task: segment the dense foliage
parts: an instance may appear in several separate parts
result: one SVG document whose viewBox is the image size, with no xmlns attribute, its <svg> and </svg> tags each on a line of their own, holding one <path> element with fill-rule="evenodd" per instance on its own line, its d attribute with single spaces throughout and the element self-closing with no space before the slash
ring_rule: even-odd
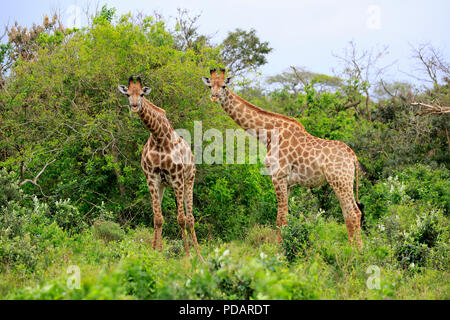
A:
<svg viewBox="0 0 450 320">
<path fill-rule="evenodd" d="M 255 69 L 266 62 L 265 55 L 271 51 L 268 43 L 259 41 L 255 30 L 231 32 L 223 44 L 215 45 L 180 20 L 174 31 L 159 17 L 116 16 L 114 9 L 103 8 L 93 18 L 89 26 L 81 29 L 66 29 L 53 17 L 30 31 L 16 26 L 9 31 L 9 42 L 0 47 L 0 255 L 0 297 L 15 299 L 239 299 L 407 298 L 448 299 L 450 180 L 449 114 L 417 116 L 420 107 L 410 105 L 414 101 L 450 103 L 449 76 L 429 89 L 413 92 L 413 85 L 396 84 L 384 85 L 388 96 L 381 95 L 377 102 L 367 99 L 369 84 L 355 77 L 344 79 L 294 69 L 268 80 L 282 85 L 265 91 L 245 78 L 245 69 Z M 218 105 L 209 101 L 209 92 L 200 79 L 211 67 L 234 67 L 243 77 L 238 92 L 248 100 L 263 108 L 297 118 L 311 134 L 322 138 L 342 140 L 354 149 L 367 171 L 362 175 L 359 193 L 366 210 L 367 231 L 363 235 L 364 249 L 359 251 L 349 246 L 339 203 L 329 186 L 317 189 L 294 188 L 291 192 L 289 226 L 282 230 L 284 242 L 276 246 L 276 199 L 269 176 L 261 175 L 262 164 L 198 164 L 194 194 L 194 211 L 197 234 L 206 263 L 185 257 L 175 213 L 176 207 L 173 191 L 168 190 L 163 200 L 164 228 L 164 253 L 150 251 L 153 217 L 150 198 L 140 164 L 140 153 L 150 134 L 138 117 L 130 113 L 116 86 L 125 83 L 130 75 L 139 75 L 152 90 L 149 100 L 165 110 L 174 128 L 185 128 L 193 135 L 195 121 L 201 121 L 203 129 L 238 128 Z M 67 288 L 68 268 L 75 265 L 81 269 L 81 288 Z M 381 285 L 374 289 L 366 286 L 371 265 L 381 269 Z"/>
</svg>

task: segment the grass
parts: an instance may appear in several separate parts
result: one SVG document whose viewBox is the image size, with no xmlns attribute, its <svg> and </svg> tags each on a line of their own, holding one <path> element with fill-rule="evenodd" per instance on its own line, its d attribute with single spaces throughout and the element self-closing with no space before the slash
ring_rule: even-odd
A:
<svg viewBox="0 0 450 320">
<path fill-rule="evenodd" d="M 449 299 L 449 269 L 439 270 L 424 267 L 403 269 L 395 260 L 393 250 L 386 241 L 382 241 L 379 234 L 364 236 L 365 246 L 361 251 L 349 246 L 344 225 L 318 218 L 314 223 L 310 246 L 292 262 L 287 260 L 282 249 L 276 243 L 276 229 L 258 225 L 248 230 L 248 236 L 243 240 L 214 245 L 211 253 L 207 243 L 201 244 L 201 252 L 207 262 L 203 265 L 194 254 L 187 258 L 179 240 L 164 240 L 164 249 L 162 253 L 150 250 L 151 230 L 140 228 L 123 233 L 121 240 L 104 240 L 95 236 L 92 229 L 75 236 L 58 239 L 55 246 L 49 247 L 45 255 L 39 259 L 37 268 L 31 272 L 20 266 L 7 269 L 0 274 L 0 298 L 7 299 L 250 299 Z M 72 274 L 68 274 L 68 268 L 73 265 L 78 266 L 80 271 L 80 289 L 71 289 L 66 286 Z M 370 265 L 380 269 L 380 288 L 368 289 L 367 282 L 371 274 L 366 271 Z"/>
</svg>

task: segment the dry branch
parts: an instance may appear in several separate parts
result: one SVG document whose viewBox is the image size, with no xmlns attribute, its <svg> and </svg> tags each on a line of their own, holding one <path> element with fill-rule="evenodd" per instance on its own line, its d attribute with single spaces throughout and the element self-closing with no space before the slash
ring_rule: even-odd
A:
<svg viewBox="0 0 450 320">
<path fill-rule="evenodd" d="M 418 112 L 417 115 L 422 116 L 420 115 L 431 114 L 443 114 L 450 113 L 450 107 L 442 106 L 438 106 L 440 105 L 435 106 L 423 103 L 418 102 L 414 102 L 410 104 L 414 106 L 421 106 L 425 108 L 424 110 Z"/>
<path fill-rule="evenodd" d="M 306 80 L 301 76 L 300 75 L 296 68 L 294 66 L 290 66 L 291 69 L 293 70 L 294 74 L 299 81 L 306 87 L 308 84 Z"/>
<path fill-rule="evenodd" d="M 56 160 L 55 158 L 53 161 L 47 162 L 40 172 L 31 180 L 32 179 L 26 179 L 20 183 L 20 186 L 24 185 L 26 183 L 31 183 L 36 186 L 40 188 L 41 193 L 46 197 L 47 197 L 43 192 L 42 188 L 41 187 L 37 182 L 37 181 L 42 173 L 44 172 L 48 165 L 49 165 L 55 162 Z"/>
</svg>

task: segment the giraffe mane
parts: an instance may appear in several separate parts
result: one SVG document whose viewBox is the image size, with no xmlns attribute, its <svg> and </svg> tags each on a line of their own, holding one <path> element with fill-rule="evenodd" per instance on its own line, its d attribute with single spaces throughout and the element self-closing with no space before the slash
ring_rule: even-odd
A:
<svg viewBox="0 0 450 320">
<path fill-rule="evenodd" d="M 166 114 L 166 111 L 163 109 L 158 107 L 145 98 L 143 98 L 143 100 L 145 103 L 147 105 L 155 111 L 164 115 Z"/>
<path fill-rule="evenodd" d="M 236 94 L 230 90 L 228 90 L 232 95 L 232 96 L 252 109 L 262 114 L 277 118 L 286 121 L 288 121 L 295 124 L 300 127 L 302 131 L 306 131 L 304 127 L 300 122 L 295 119 L 288 117 L 284 115 L 273 112 L 268 111 L 261 108 L 247 101 Z"/>
</svg>

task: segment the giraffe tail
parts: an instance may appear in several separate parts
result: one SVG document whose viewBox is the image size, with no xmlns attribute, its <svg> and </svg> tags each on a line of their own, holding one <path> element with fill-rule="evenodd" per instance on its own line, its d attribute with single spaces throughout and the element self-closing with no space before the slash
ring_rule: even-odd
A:
<svg viewBox="0 0 450 320">
<path fill-rule="evenodd" d="M 355 162 L 356 170 L 356 203 L 361 213 L 361 222 L 360 222 L 362 230 L 367 230 L 366 223 L 365 224 L 364 205 L 360 202 L 359 201 L 359 170 L 361 165 L 362 170 L 365 170 L 365 167 L 359 162 L 357 158 L 356 158 Z"/>
<path fill-rule="evenodd" d="M 355 161 L 356 177 L 356 202 L 359 203 L 359 166 L 360 164 L 357 158 L 355 156 Z"/>
<path fill-rule="evenodd" d="M 358 202 L 357 201 L 357 205 L 361 213 L 361 218 L 360 223 L 361 227 L 365 232 L 367 229 L 367 227 L 365 219 L 364 209 L 364 205 L 362 203 Z"/>
</svg>

